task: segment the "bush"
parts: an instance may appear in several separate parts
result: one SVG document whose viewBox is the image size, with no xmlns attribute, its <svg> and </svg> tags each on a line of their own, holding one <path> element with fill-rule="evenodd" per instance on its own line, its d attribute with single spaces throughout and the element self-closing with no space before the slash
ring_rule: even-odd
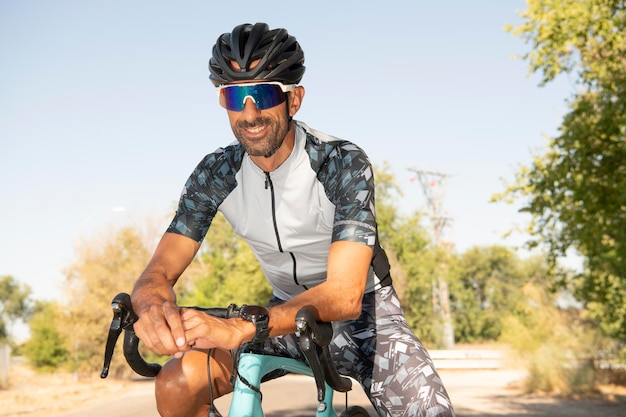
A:
<svg viewBox="0 0 626 417">
<path fill-rule="evenodd" d="M 526 392 L 539 392 L 563 395 L 568 395 L 588 392 L 595 389 L 596 374 L 592 358 L 599 339 L 595 331 L 587 326 L 581 321 L 577 310 L 565 310 L 557 308 L 553 295 L 532 284 L 528 284 L 523 289 L 526 299 L 519 304 L 515 313 L 505 318 L 501 341 L 509 344 L 518 354 L 528 373 L 525 385 Z"/>
<path fill-rule="evenodd" d="M 55 324 L 59 315 L 57 305 L 53 303 L 40 304 L 30 322 L 31 337 L 23 346 L 21 350 L 22 354 L 27 358 L 32 365 L 41 370 L 54 370 L 68 362 L 69 356 L 69 350 L 66 346 L 66 341 L 63 336 L 59 333 Z"/>
</svg>

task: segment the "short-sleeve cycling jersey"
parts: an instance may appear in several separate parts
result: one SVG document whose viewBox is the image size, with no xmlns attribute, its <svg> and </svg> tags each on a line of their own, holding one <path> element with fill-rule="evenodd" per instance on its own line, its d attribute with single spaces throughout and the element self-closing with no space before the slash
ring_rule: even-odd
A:
<svg viewBox="0 0 626 417">
<path fill-rule="evenodd" d="M 351 142 L 332 137 L 312 129 L 302 122 L 295 121 L 295 146 L 287 160 L 277 169 L 268 173 L 260 169 L 237 141 L 204 157 L 187 181 L 181 196 L 176 214 L 167 231 L 184 235 L 200 242 L 204 239 L 213 218 L 219 210 L 232 226 L 234 231 L 248 242 L 273 290 L 275 297 L 286 300 L 325 281 L 330 242 L 341 241 L 360 242 L 372 248 L 374 253 L 366 285 L 366 293 L 391 284 L 388 260 L 378 241 L 374 204 L 374 181 L 372 167 L 365 153 Z"/>
</svg>

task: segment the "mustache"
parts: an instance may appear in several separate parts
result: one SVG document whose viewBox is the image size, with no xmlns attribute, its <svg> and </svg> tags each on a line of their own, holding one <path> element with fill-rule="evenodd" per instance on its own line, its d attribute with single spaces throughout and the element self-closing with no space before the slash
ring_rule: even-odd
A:
<svg viewBox="0 0 626 417">
<path fill-rule="evenodd" d="M 254 120 L 251 122 L 244 120 L 237 122 L 237 127 L 241 129 L 245 129 L 252 128 L 267 126 L 272 124 L 272 120 L 270 118 L 264 117 L 258 117 L 258 118 Z"/>
</svg>

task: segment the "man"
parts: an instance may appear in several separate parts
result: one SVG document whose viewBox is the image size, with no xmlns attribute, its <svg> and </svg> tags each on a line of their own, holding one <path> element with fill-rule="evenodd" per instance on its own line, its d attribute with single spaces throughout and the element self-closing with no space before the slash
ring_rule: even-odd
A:
<svg viewBox="0 0 626 417">
<path fill-rule="evenodd" d="M 449 398 L 424 347 L 407 326 L 392 285 L 387 258 L 378 241 L 374 204 L 374 181 L 371 165 L 363 151 L 353 144 L 316 131 L 293 118 L 301 106 L 305 89 L 298 85 L 304 73 L 304 55 L 298 42 L 283 29 L 270 30 L 265 23 L 240 25 L 217 39 L 209 64 L 211 81 L 219 88 L 219 102 L 225 108 L 237 142 L 206 156 L 191 174 L 182 193 L 177 213 L 132 292 L 133 306 L 139 317 L 134 330 L 147 347 L 157 353 L 174 356 L 163 368 L 156 381 L 157 408 L 162 416 L 206 416 L 209 405 L 209 387 L 207 375 L 207 349 L 211 349 L 210 372 L 214 397 L 233 391 L 229 381 L 233 364 L 231 351 L 250 340 L 263 341 L 266 349 L 288 355 L 293 351 L 294 314 L 303 306 L 313 306 L 318 320 L 333 322 L 335 336 L 330 350 L 340 372 L 359 380 L 380 416 L 454 416 Z M 267 310 L 270 322 L 264 327 L 243 319 L 220 319 L 177 307 L 173 286 L 195 256 L 217 210 L 223 213 L 236 232 L 248 242 L 272 287 L 274 295 Z"/>
</svg>

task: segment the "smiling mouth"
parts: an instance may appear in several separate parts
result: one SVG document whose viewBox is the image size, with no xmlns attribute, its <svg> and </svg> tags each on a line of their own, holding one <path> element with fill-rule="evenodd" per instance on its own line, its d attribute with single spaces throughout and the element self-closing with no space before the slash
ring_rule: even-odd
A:
<svg viewBox="0 0 626 417">
<path fill-rule="evenodd" d="M 263 125 L 258 125 L 260 126 L 257 126 L 245 128 L 246 131 L 250 133 L 255 134 L 259 133 L 265 129 L 267 127 Z"/>
</svg>

